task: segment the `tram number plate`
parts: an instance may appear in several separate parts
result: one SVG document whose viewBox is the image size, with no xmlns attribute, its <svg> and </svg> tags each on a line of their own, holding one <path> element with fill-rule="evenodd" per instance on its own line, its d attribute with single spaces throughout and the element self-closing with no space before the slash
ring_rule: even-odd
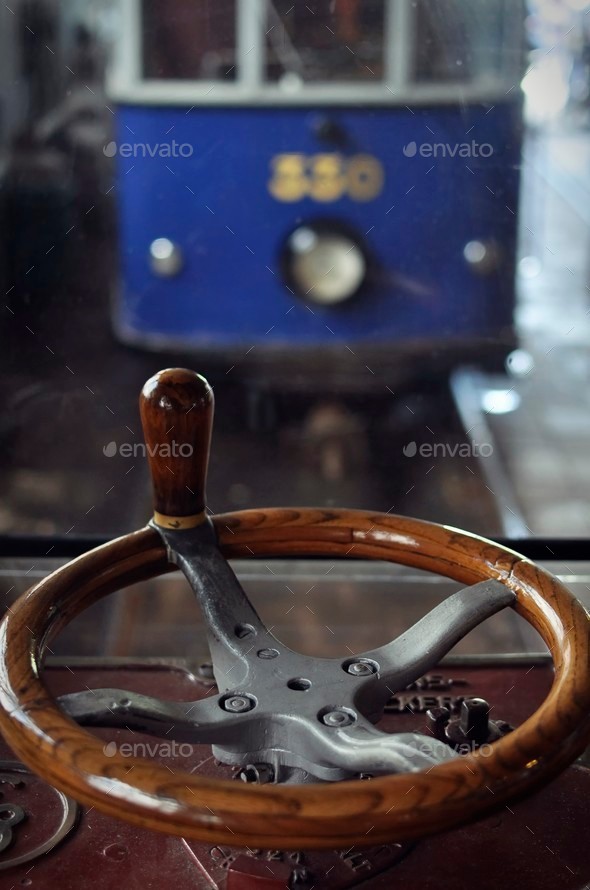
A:
<svg viewBox="0 0 590 890">
<path fill-rule="evenodd" d="M 278 201 L 292 203 L 308 198 L 323 203 L 334 202 L 344 197 L 359 202 L 369 201 L 381 195 L 384 182 L 384 171 L 381 162 L 370 154 L 358 154 L 348 157 L 335 153 L 329 153 L 309 155 L 298 153 L 282 153 L 271 158 L 271 176 L 268 186 L 271 195 Z"/>
</svg>

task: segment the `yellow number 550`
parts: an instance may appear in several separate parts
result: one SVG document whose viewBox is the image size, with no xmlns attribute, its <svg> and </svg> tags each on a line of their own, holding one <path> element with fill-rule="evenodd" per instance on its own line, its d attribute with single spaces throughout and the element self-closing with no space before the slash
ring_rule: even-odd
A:
<svg viewBox="0 0 590 890">
<path fill-rule="evenodd" d="M 279 201 L 291 203 L 299 201 L 306 197 L 322 203 L 334 202 L 347 195 L 352 200 L 361 202 L 373 200 L 381 193 L 384 182 L 384 173 L 382 163 L 372 155 L 360 154 L 349 157 L 334 153 L 308 156 L 300 153 L 282 153 L 271 158 L 271 178 L 268 185 L 271 195 Z"/>
</svg>

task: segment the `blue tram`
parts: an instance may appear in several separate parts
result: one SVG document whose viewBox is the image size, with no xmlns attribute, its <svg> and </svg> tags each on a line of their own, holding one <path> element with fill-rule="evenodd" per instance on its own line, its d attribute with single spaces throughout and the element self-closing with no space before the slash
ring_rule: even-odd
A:
<svg viewBox="0 0 590 890">
<path fill-rule="evenodd" d="M 114 326 L 122 341 L 154 349 L 181 350 L 231 360 L 342 355 L 361 347 L 364 355 L 433 357 L 442 348 L 457 362 L 513 346 L 514 275 L 521 143 L 522 6 L 513 0 L 285 0 L 123 0 L 120 44 L 110 83 L 117 119 L 116 138 L 104 151 L 116 158 L 122 272 L 114 304 Z"/>
</svg>

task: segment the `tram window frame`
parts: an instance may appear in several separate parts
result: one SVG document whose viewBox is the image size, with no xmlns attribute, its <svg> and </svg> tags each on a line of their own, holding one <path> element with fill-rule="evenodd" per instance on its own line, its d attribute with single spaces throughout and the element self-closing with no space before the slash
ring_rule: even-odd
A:
<svg viewBox="0 0 590 890">
<path fill-rule="evenodd" d="M 519 82 L 524 72 L 525 54 L 524 40 L 515 42 L 512 36 L 522 32 L 524 0 L 498 0 L 502 8 L 502 25 L 504 37 L 503 46 L 514 46 L 514 51 L 503 53 L 501 71 L 497 77 L 470 80 L 420 81 L 415 78 L 415 0 L 385 0 L 384 77 L 374 81 L 303 81 L 283 84 L 266 79 L 266 28 L 268 7 L 272 0 L 236 0 L 236 77 L 233 81 L 207 79 L 195 80 L 147 78 L 143 73 L 141 0 L 118 0 L 121 38 L 116 45 L 108 79 L 108 91 L 113 100 L 124 103 L 178 105 L 302 105 L 333 104 L 396 105 L 456 102 L 459 90 L 461 101 L 493 101 L 501 98 Z"/>
</svg>

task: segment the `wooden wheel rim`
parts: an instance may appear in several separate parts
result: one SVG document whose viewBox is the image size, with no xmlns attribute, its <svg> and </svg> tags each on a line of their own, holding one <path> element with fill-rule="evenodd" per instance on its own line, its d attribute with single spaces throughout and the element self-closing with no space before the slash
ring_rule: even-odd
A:
<svg viewBox="0 0 590 890">
<path fill-rule="evenodd" d="M 176 772 L 147 760 L 103 755 L 103 741 L 78 726 L 61 712 L 40 679 L 45 646 L 76 614 L 111 591 L 172 569 L 158 533 L 148 528 L 116 540 L 81 557 L 46 578 L 21 597 L 0 626 L 0 728 L 18 756 L 47 781 L 81 801 L 112 815 L 152 829 L 210 842 L 277 849 L 328 848 L 415 838 L 461 824 L 541 785 L 580 755 L 590 737 L 589 615 L 558 579 L 509 549 L 452 528 L 391 515 L 342 510 L 273 509 L 224 514 L 213 519 L 225 557 L 323 556 L 380 559 L 436 572 L 468 585 L 490 578 L 506 583 L 516 594 L 516 610 L 538 630 L 554 656 L 555 680 L 545 702 L 517 730 L 495 743 L 486 757 L 477 752 L 420 772 L 325 785 L 253 786 Z"/>
</svg>

